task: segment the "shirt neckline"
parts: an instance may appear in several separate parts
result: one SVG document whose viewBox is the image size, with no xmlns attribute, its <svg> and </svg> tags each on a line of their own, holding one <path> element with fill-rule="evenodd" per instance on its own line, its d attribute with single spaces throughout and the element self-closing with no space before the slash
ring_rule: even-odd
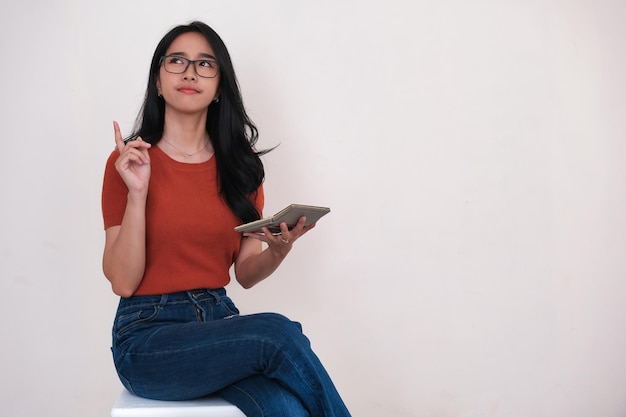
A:
<svg viewBox="0 0 626 417">
<path fill-rule="evenodd" d="M 166 163 L 167 165 L 180 170 L 189 171 L 204 171 L 210 169 L 214 164 L 215 155 L 213 153 L 207 161 L 196 163 L 191 163 L 181 162 L 174 159 L 166 153 L 157 145 L 153 145 L 150 149 L 151 153 L 159 159 Z"/>
</svg>

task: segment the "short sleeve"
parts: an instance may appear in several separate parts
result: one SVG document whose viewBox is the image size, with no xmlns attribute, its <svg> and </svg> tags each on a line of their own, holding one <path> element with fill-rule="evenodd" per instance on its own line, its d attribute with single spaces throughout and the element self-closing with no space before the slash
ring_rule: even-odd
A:
<svg viewBox="0 0 626 417">
<path fill-rule="evenodd" d="M 128 189 L 115 168 L 115 163 L 119 155 L 118 151 L 114 150 L 109 157 L 106 164 L 103 182 L 101 202 L 104 226 L 105 229 L 121 224 L 125 212 L 127 201 Z"/>
</svg>

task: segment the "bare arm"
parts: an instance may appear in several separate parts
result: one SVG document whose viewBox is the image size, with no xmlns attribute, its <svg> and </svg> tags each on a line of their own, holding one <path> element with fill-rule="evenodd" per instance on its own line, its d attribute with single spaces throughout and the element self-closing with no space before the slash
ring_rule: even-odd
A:
<svg viewBox="0 0 626 417">
<path fill-rule="evenodd" d="M 281 224 L 281 235 L 273 235 L 267 228 L 263 228 L 264 234 L 245 233 L 243 238 L 238 256 L 235 262 L 235 275 L 238 282 L 246 289 L 250 288 L 257 284 L 272 274 L 282 262 L 290 251 L 294 242 L 300 237 L 313 228 L 315 224 L 305 227 L 304 224 L 306 220 L 303 216 L 294 228 L 290 232 L 285 223 Z M 268 247 L 262 251 L 262 242 L 267 243 Z"/>
<path fill-rule="evenodd" d="M 114 122 L 115 137 L 117 149 L 120 153 L 115 165 L 117 170 L 128 188 L 127 204 L 121 225 L 110 227 L 106 230 L 105 245 L 103 257 L 103 270 L 105 275 L 110 282 L 114 293 L 124 297 L 129 297 L 134 293 L 142 280 L 145 268 L 145 209 L 150 173 L 150 161 L 148 153 L 149 144 L 139 138 L 135 141 L 124 144 L 118 125 Z"/>
<path fill-rule="evenodd" d="M 145 201 L 136 201 L 129 195 L 126 211 L 121 225 L 106 229 L 105 246 L 103 258 L 103 270 L 106 277 L 111 283 L 113 292 L 123 297 L 130 297 L 135 291 L 142 280 L 145 268 Z"/>
</svg>

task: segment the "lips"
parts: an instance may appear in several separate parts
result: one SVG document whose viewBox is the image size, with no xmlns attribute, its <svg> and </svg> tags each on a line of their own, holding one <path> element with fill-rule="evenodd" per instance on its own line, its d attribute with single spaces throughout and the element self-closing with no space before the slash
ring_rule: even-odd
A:
<svg viewBox="0 0 626 417">
<path fill-rule="evenodd" d="M 200 91 L 192 87 L 182 87 L 178 88 L 178 91 L 185 94 L 196 94 L 200 92 Z"/>
</svg>

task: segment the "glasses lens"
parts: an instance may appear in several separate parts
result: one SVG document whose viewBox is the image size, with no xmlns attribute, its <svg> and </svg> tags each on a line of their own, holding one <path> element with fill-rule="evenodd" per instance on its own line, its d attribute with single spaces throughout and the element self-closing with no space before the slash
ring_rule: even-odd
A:
<svg viewBox="0 0 626 417">
<path fill-rule="evenodd" d="M 164 66 L 165 70 L 171 73 L 176 73 L 174 74 L 183 73 L 186 69 L 188 64 L 188 60 L 184 58 L 180 57 L 172 56 L 165 56 L 164 59 Z"/>
<path fill-rule="evenodd" d="M 212 60 L 200 60 L 195 62 L 195 69 L 199 76 L 211 78 L 217 76 L 218 67 L 216 62 Z"/>
</svg>

